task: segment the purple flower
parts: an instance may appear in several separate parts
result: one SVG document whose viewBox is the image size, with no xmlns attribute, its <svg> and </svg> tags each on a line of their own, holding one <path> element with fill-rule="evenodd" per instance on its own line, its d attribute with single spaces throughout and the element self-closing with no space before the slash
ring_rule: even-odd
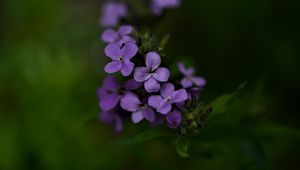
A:
<svg viewBox="0 0 300 170">
<path fill-rule="evenodd" d="M 122 47 L 118 44 L 114 43 L 107 45 L 107 47 L 105 49 L 105 53 L 108 57 L 112 59 L 112 61 L 105 66 L 105 71 L 108 73 L 114 73 L 120 71 L 121 71 L 122 75 L 125 76 L 129 76 L 132 72 L 134 67 L 134 63 L 133 63 L 129 60 L 134 57 L 137 53 L 138 52 L 138 48 L 134 43 L 128 42 Z"/>
<path fill-rule="evenodd" d="M 107 43 L 119 43 L 119 45 L 126 44 L 128 42 L 136 43 L 136 42 L 133 38 L 129 36 L 132 32 L 133 30 L 132 26 L 128 25 L 124 25 L 119 28 L 118 31 L 116 31 L 112 29 L 108 29 L 104 31 L 101 37 L 102 41 L 103 41 Z"/>
<path fill-rule="evenodd" d="M 181 0 L 152 0 L 152 3 L 151 8 L 152 12 L 156 15 L 160 15 L 162 11 L 163 10 L 169 8 L 175 8 L 179 6 L 180 6 L 181 2 Z"/>
<path fill-rule="evenodd" d="M 168 126 L 173 129 L 174 129 L 178 128 L 181 123 L 182 119 L 181 112 L 175 109 L 174 111 L 168 113 L 166 117 L 167 122 L 167 126 Z"/>
<path fill-rule="evenodd" d="M 206 80 L 202 77 L 198 77 L 194 76 L 194 68 L 190 67 L 192 68 L 186 68 L 182 63 L 178 63 L 178 67 L 180 72 L 184 75 L 184 77 L 181 81 L 181 85 L 185 88 L 189 88 L 194 86 L 195 87 L 202 87 L 206 85 Z"/>
<path fill-rule="evenodd" d="M 149 106 L 150 106 L 156 109 L 157 112 L 164 114 L 166 114 L 171 111 L 172 107 L 172 104 L 181 102 L 187 100 L 187 93 L 185 89 L 175 90 L 174 85 L 170 83 L 165 83 L 160 90 L 160 95 L 158 95 L 150 96 L 148 102 Z"/>
<path fill-rule="evenodd" d="M 99 116 L 100 121 L 105 124 L 111 124 L 113 125 L 116 132 L 118 133 L 122 131 L 123 127 L 123 123 L 121 117 L 114 111 L 104 111 L 100 113 Z"/>
<path fill-rule="evenodd" d="M 169 70 L 168 69 L 163 67 L 159 67 L 159 66 L 161 63 L 161 59 L 158 53 L 154 52 L 148 52 L 146 56 L 146 67 L 137 67 L 135 70 L 134 75 L 134 79 L 138 82 L 145 82 L 144 85 L 145 88 L 147 92 L 155 92 L 159 91 L 160 87 L 160 83 L 158 82 L 167 82 L 169 78 L 170 74 Z"/>
<path fill-rule="evenodd" d="M 102 11 L 101 20 L 101 25 L 104 27 L 112 27 L 117 25 L 119 21 L 119 20 L 127 15 L 127 8 L 125 4 L 123 3 L 111 2 L 107 2 L 102 6 L 101 13 Z"/>
<path fill-rule="evenodd" d="M 140 87 L 142 85 L 133 79 L 127 81 L 123 87 L 119 84 L 116 78 L 112 76 L 108 76 L 103 82 L 103 86 L 100 88 L 99 89 L 97 93 L 99 101 L 99 105 L 102 110 L 105 111 L 109 111 L 116 107 L 122 97 L 131 90 L 134 90 Z"/>
<path fill-rule="evenodd" d="M 137 123 L 143 120 L 144 118 L 150 122 L 153 122 L 155 119 L 155 114 L 152 108 L 151 108 L 146 104 L 140 101 L 137 95 L 133 93 L 127 93 L 121 100 L 121 107 L 125 110 L 131 112 L 133 112 L 131 116 L 133 122 L 136 123 Z"/>
</svg>

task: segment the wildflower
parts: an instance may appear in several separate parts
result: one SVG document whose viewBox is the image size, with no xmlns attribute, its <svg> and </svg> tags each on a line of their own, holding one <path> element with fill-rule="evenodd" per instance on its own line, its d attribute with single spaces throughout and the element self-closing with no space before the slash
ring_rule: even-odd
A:
<svg viewBox="0 0 300 170">
<path fill-rule="evenodd" d="M 160 83 L 158 82 L 167 82 L 169 78 L 170 74 L 169 70 L 168 69 L 163 67 L 159 67 L 161 63 L 161 59 L 159 55 L 155 52 L 148 52 L 146 56 L 146 67 L 137 67 L 135 70 L 134 75 L 134 79 L 138 82 L 145 82 L 144 85 L 145 90 L 148 92 L 155 92 L 159 91 L 160 87 Z"/>
<path fill-rule="evenodd" d="M 134 90 L 140 87 L 142 85 L 133 79 L 129 80 L 122 86 L 119 84 L 116 78 L 112 76 L 108 76 L 103 82 L 103 86 L 98 90 L 98 96 L 100 108 L 104 111 L 108 111 L 111 110 L 116 107 L 122 97 L 131 90 Z"/>
<path fill-rule="evenodd" d="M 165 83 L 160 90 L 160 95 L 154 95 L 149 97 L 148 103 L 151 107 L 155 108 L 157 112 L 164 114 L 166 114 L 171 111 L 172 107 L 172 104 L 179 103 L 183 101 L 187 100 L 187 93 L 185 89 L 175 90 L 174 85 L 170 83 Z"/>
<path fill-rule="evenodd" d="M 168 113 L 166 117 L 167 125 L 169 127 L 173 129 L 174 129 L 178 128 L 182 120 L 181 112 L 175 109 L 174 111 Z"/>
<path fill-rule="evenodd" d="M 132 72 L 134 68 L 134 63 L 133 63 L 129 60 L 134 57 L 137 53 L 138 52 L 138 48 L 134 43 L 128 42 L 123 47 L 118 44 L 114 43 L 108 45 L 105 49 L 105 53 L 108 57 L 112 59 L 113 60 L 104 67 L 106 68 L 104 68 L 107 73 L 114 73 L 120 71 L 121 71 L 122 75 L 125 76 L 129 76 Z"/>
<path fill-rule="evenodd" d="M 121 100 L 121 107 L 125 110 L 131 112 L 132 112 L 131 118 L 134 123 L 137 123 L 143 120 L 144 118 L 150 122 L 153 122 L 155 119 L 155 114 L 152 108 L 150 108 L 147 104 L 147 99 L 144 103 L 140 101 L 137 95 L 133 93 L 127 93 Z"/>
<path fill-rule="evenodd" d="M 119 21 L 119 20 L 127 15 L 127 8 L 125 4 L 123 3 L 111 2 L 107 2 L 102 6 L 101 13 L 102 11 L 101 20 L 101 25 L 104 27 L 112 27 L 117 25 Z"/>
<path fill-rule="evenodd" d="M 122 131 L 123 127 L 123 123 L 121 118 L 120 115 L 118 115 L 116 111 L 104 111 L 100 113 L 99 116 L 100 121 L 105 124 L 111 124 L 113 125 L 116 132 L 118 133 Z"/>
<path fill-rule="evenodd" d="M 170 8 L 174 8 L 179 7 L 180 3 L 181 5 L 181 0 L 152 0 L 152 3 L 151 8 L 152 12 L 156 15 L 160 15 L 162 11 L 162 10 Z"/>
<path fill-rule="evenodd" d="M 133 27 L 129 25 L 124 25 L 119 28 L 118 31 L 112 30 L 114 29 L 109 29 L 105 30 L 101 36 L 102 41 L 108 43 L 119 43 L 119 45 L 126 44 L 128 42 L 136 43 L 136 41 L 130 36 L 129 36 L 132 32 L 133 31 Z"/>
</svg>

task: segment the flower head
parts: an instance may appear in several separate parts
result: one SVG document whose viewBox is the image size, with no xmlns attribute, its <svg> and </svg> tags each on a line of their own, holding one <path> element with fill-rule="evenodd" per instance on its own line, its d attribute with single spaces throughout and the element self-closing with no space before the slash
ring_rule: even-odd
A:
<svg viewBox="0 0 300 170">
<path fill-rule="evenodd" d="M 181 2 L 181 0 L 152 0 L 152 3 L 151 8 L 152 12 L 156 15 L 160 15 L 162 11 L 162 10 L 170 8 L 175 8 L 179 6 L 180 6 Z"/>
<path fill-rule="evenodd" d="M 121 106 L 123 109 L 127 111 L 132 112 L 131 118 L 134 123 L 137 123 L 143 120 L 144 119 L 148 120 L 149 122 L 153 122 L 155 119 L 155 114 L 152 108 L 150 108 L 147 104 L 147 99 L 145 102 L 141 102 L 137 95 L 133 93 L 127 93 L 121 100 Z"/>
<path fill-rule="evenodd" d="M 175 109 L 174 111 L 168 113 L 166 117 L 167 122 L 167 126 L 173 129 L 178 128 L 182 120 L 181 112 Z"/>
<path fill-rule="evenodd" d="M 127 8 L 125 4 L 123 3 L 111 2 L 107 2 L 102 6 L 101 13 L 102 11 L 101 20 L 101 25 L 104 27 L 112 27 L 117 25 L 119 21 L 119 20 L 127 15 Z"/>
<path fill-rule="evenodd" d="M 133 29 L 133 27 L 129 25 L 124 25 L 119 28 L 118 31 L 112 30 L 114 29 L 109 29 L 105 30 L 101 36 L 102 41 L 108 43 L 119 43 L 119 45 L 126 44 L 128 42 L 136 43 L 136 41 L 129 35 L 132 33 Z"/>
<path fill-rule="evenodd" d="M 140 87 L 142 85 L 133 79 L 127 81 L 124 85 L 125 86 L 121 86 L 115 77 L 111 76 L 108 76 L 108 77 L 104 79 L 102 87 L 98 89 L 98 94 L 99 104 L 100 108 L 104 111 L 109 111 L 115 108 L 118 104 L 121 98 L 127 93 L 131 90 L 134 90 Z"/>
<path fill-rule="evenodd" d="M 187 100 L 188 95 L 185 89 L 175 90 L 174 85 L 170 83 L 165 83 L 160 90 L 160 95 L 154 95 L 149 97 L 148 103 L 151 107 L 155 108 L 157 112 L 164 114 L 166 114 L 171 111 L 172 107 L 172 104 L 179 103 L 184 101 Z"/>
<path fill-rule="evenodd" d="M 155 52 L 148 52 L 146 56 L 146 67 L 137 67 L 135 70 L 134 75 L 134 79 L 138 82 L 145 82 L 144 85 L 146 91 L 149 92 L 155 92 L 159 91 L 160 87 L 160 83 L 158 82 L 167 82 L 169 78 L 170 74 L 169 70 L 167 68 L 163 67 L 159 67 L 161 63 L 161 59 L 159 55 Z"/>
<path fill-rule="evenodd" d="M 129 76 L 132 72 L 134 67 L 134 63 L 133 63 L 129 60 L 134 57 L 137 53 L 138 52 L 138 48 L 134 43 L 128 42 L 123 47 L 118 44 L 114 43 L 107 45 L 107 47 L 105 49 L 105 53 L 108 57 L 112 59 L 113 60 L 104 67 L 106 68 L 104 68 L 107 73 L 114 73 L 120 71 L 121 71 L 122 75 L 125 76 Z"/>
</svg>

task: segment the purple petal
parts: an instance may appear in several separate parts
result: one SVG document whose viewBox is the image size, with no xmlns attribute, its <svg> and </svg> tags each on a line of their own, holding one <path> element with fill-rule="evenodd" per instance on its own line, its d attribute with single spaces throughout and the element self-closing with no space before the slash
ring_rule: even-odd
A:
<svg viewBox="0 0 300 170">
<path fill-rule="evenodd" d="M 173 106 L 169 103 L 165 101 L 161 102 L 163 103 L 160 103 L 159 107 L 157 108 L 157 112 L 164 114 L 166 114 L 171 111 L 172 107 Z"/>
<path fill-rule="evenodd" d="M 119 133 L 122 131 L 123 127 L 123 123 L 121 117 L 117 114 L 115 114 L 114 123 L 114 127 L 116 132 Z"/>
<path fill-rule="evenodd" d="M 192 79 L 196 86 L 197 86 L 201 87 L 206 85 L 206 80 L 204 78 L 200 77 L 193 77 Z"/>
<path fill-rule="evenodd" d="M 185 102 L 183 101 L 181 102 L 175 103 L 175 104 L 180 111 L 183 111 L 185 106 Z"/>
<path fill-rule="evenodd" d="M 123 64 L 121 63 L 123 62 L 117 61 L 113 61 L 109 63 L 105 66 L 105 69 L 104 67 L 105 72 L 110 73 L 114 73 L 121 70 Z"/>
<path fill-rule="evenodd" d="M 157 68 L 158 68 L 161 63 L 161 59 L 158 53 L 154 52 L 148 52 L 146 56 L 146 64 L 147 68 L 151 69 L 151 71 L 153 71 Z"/>
<path fill-rule="evenodd" d="M 121 50 L 119 45 L 115 43 L 112 43 L 108 45 L 105 47 L 105 52 L 106 56 L 107 56 L 112 59 L 115 60 L 117 60 L 120 55 Z"/>
<path fill-rule="evenodd" d="M 121 98 L 121 102 L 120 104 L 123 109 L 127 111 L 134 112 L 138 110 L 139 106 L 141 103 L 137 95 L 133 93 L 126 93 L 124 97 Z"/>
<path fill-rule="evenodd" d="M 132 79 L 128 80 L 124 85 L 124 88 L 127 90 L 135 90 L 139 88 L 143 85 L 142 83 L 138 82 L 134 79 Z"/>
<path fill-rule="evenodd" d="M 132 113 L 131 118 L 133 122 L 134 123 L 138 123 L 144 119 L 143 111 L 139 110 L 140 111 L 135 111 L 137 112 Z"/>
<path fill-rule="evenodd" d="M 156 114 L 155 116 L 155 120 L 151 123 L 151 127 L 159 126 L 160 125 L 164 124 L 164 115 L 160 114 Z"/>
<path fill-rule="evenodd" d="M 160 85 L 158 81 L 153 78 L 151 78 L 147 80 L 144 85 L 146 91 L 150 93 L 159 91 L 160 87 Z"/>
<path fill-rule="evenodd" d="M 109 90 L 111 91 L 115 91 L 119 89 L 120 87 L 120 86 L 117 80 L 114 76 L 107 76 L 103 81 L 103 86 L 104 88 Z"/>
<path fill-rule="evenodd" d="M 109 124 L 113 121 L 113 116 L 110 112 L 104 111 L 100 113 L 99 118 L 102 123 Z"/>
<path fill-rule="evenodd" d="M 118 24 L 119 19 L 123 17 L 127 14 L 127 9 L 125 4 L 124 3 L 108 2 L 104 4 L 102 8 L 101 25 L 104 27 L 112 27 Z"/>
<path fill-rule="evenodd" d="M 150 70 L 145 67 L 137 67 L 136 69 L 135 67 L 134 78 L 137 82 L 143 82 L 147 80 L 152 76 L 149 74 Z"/>
<path fill-rule="evenodd" d="M 104 31 L 101 37 L 102 37 L 102 41 L 106 42 L 107 43 L 111 43 L 117 40 L 119 35 L 118 34 L 117 32 L 111 29 L 108 29 Z"/>
<path fill-rule="evenodd" d="M 175 110 L 172 112 L 168 113 L 166 117 L 167 123 L 168 126 L 173 129 L 178 128 L 181 123 L 182 119 L 181 112 L 177 111 L 179 110 Z"/>
<path fill-rule="evenodd" d="M 171 103 L 176 103 L 181 102 L 187 100 L 188 96 L 188 95 L 185 89 L 181 89 L 176 91 L 171 95 Z"/>
<path fill-rule="evenodd" d="M 161 82 L 167 82 L 169 78 L 170 74 L 170 73 L 168 69 L 163 67 L 159 67 L 155 72 L 155 74 L 153 74 L 153 77 L 157 80 Z"/>
<path fill-rule="evenodd" d="M 123 56 L 123 58 L 130 59 L 134 57 L 137 53 L 138 52 L 138 48 L 136 44 L 129 42 L 125 44 L 125 45 L 121 50 L 121 56 Z"/>
<path fill-rule="evenodd" d="M 172 92 L 173 94 L 175 89 L 173 84 L 171 83 L 167 83 L 163 84 L 160 90 L 161 97 L 162 96 L 165 98 L 169 97 L 170 95 L 171 97 Z"/>
<path fill-rule="evenodd" d="M 153 122 L 155 119 L 155 114 L 153 110 L 154 109 L 152 109 L 149 107 L 147 107 L 143 112 L 143 114 L 144 118 L 148 120 L 149 122 Z"/>
<path fill-rule="evenodd" d="M 134 68 L 134 63 L 133 63 L 127 59 L 124 58 L 123 60 L 123 64 L 121 70 L 122 75 L 125 76 L 129 76 L 132 72 Z"/>
<path fill-rule="evenodd" d="M 153 95 L 155 96 L 150 96 L 148 100 L 148 105 L 156 109 L 157 108 L 159 107 L 161 102 L 163 102 L 163 98 L 162 97 L 158 95 Z"/>
<path fill-rule="evenodd" d="M 114 108 L 118 103 L 120 99 L 120 98 L 119 94 L 115 93 L 113 93 L 100 100 L 100 108 L 104 111 L 108 111 Z"/>
<path fill-rule="evenodd" d="M 183 78 L 181 81 L 181 84 L 183 88 L 188 88 L 193 86 L 193 81 L 189 78 L 185 78 L 187 77 Z"/>
<path fill-rule="evenodd" d="M 132 33 L 133 29 L 133 27 L 129 25 L 123 25 L 125 26 L 121 26 L 118 31 L 120 35 L 127 35 Z"/>
<path fill-rule="evenodd" d="M 130 42 L 135 44 L 136 42 L 132 37 L 125 35 L 126 36 L 122 36 L 122 37 L 119 41 L 118 43 L 121 47 L 124 43 L 125 44 Z"/>
<path fill-rule="evenodd" d="M 192 76 L 194 73 L 194 68 L 192 68 L 192 67 L 187 69 L 184 65 L 183 63 L 178 63 L 178 67 L 180 72 L 185 76 Z"/>
</svg>

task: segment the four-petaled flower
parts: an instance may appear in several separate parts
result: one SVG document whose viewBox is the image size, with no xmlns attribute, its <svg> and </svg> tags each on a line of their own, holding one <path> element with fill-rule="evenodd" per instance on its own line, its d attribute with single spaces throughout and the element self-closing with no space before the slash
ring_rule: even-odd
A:
<svg viewBox="0 0 300 170">
<path fill-rule="evenodd" d="M 173 129 L 178 128 L 181 123 L 182 119 L 181 112 L 175 109 L 173 111 L 168 113 L 166 117 L 168 127 L 172 128 Z"/>
<path fill-rule="evenodd" d="M 205 86 L 206 82 L 206 80 L 202 77 L 198 77 L 194 76 L 194 68 L 190 67 L 191 68 L 186 68 L 182 63 L 178 63 L 178 67 L 180 72 L 184 75 L 184 77 L 181 81 L 181 83 L 182 87 L 187 88 L 194 87 L 192 86 L 201 87 Z"/>
<path fill-rule="evenodd" d="M 133 63 L 129 60 L 134 57 L 137 53 L 138 52 L 138 48 L 134 43 L 128 42 L 123 47 L 116 43 L 112 43 L 105 47 L 105 54 L 110 58 L 113 60 L 105 66 L 105 71 L 108 73 L 114 73 L 120 71 L 121 71 L 122 75 L 125 76 L 129 76 L 132 72 L 134 68 L 134 63 Z"/>
<path fill-rule="evenodd" d="M 102 41 L 106 42 L 107 43 L 119 43 L 119 45 L 126 44 L 128 42 L 136 43 L 136 41 L 130 36 L 129 36 L 132 32 L 133 31 L 133 27 L 129 25 L 124 25 L 119 28 L 118 31 L 112 30 L 114 29 L 109 29 L 105 30 L 101 36 Z"/>
<path fill-rule="evenodd" d="M 175 90 L 174 85 L 170 83 L 167 83 L 163 84 L 161 89 L 160 90 L 160 95 L 156 95 L 150 96 L 148 102 L 149 106 L 150 106 L 156 109 L 157 112 L 164 114 L 166 114 L 170 112 L 172 108 L 172 104 L 177 103 L 183 102 L 183 101 L 187 100 L 187 93 L 185 89 Z"/>
<path fill-rule="evenodd" d="M 153 13 L 153 14 L 158 15 L 160 15 L 162 11 L 163 10 L 169 8 L 175 8 L 179 6 L 180 6 L 181 2 L 181 0 L 152 0 L 151 9 Z"/>
<path fill-rule="evenodd" d="M 144 85 L 145 90 L 148 92 L 155 92 L 159 91 L 160 87 L 160 82 L 167 82 L 169 78 L 170 74 L 169 70 L 167 68 L 163 67 L 159 67 L 161 63 L 161 59 L 158 53 L 154 52 L 148 52 L 146 56 L 146 67 L 137 67 L 135 70 L 134 75 L 134 79 L 138 82 L 145 82 Z"/>
<path fill-rule="evenodd" d="M 137 123 L 143 120 L 144 118 L 150 122 L 153 122 L 155 119 L 155 114 L 152 108 L 150 108 L 147 104 L 147 102 L 141 102 L 137 95 L 133 93 L 128 93 L 121 99 L 121 103 L 120 104 L 123 109 L 127 111 L 132 112 L 131 118 L 134 123 Z"/>
<path fill-rule="evenodd" d="M 126 16 L 127 14 L 127 8 L 125 4 L 123 3 L 112 2 L 108 2 L 103 5 L 101 10 L 102 14 L 101 19 L 101 25 L 104 27 L 112 27 L 117 25 L 120 19 Z"/>
<path fill-rule="evenodd" d="M 127 81 L 124 86 L 121 86 L 118 82 L 116 78 L 112 76 L 109 76 L 103 80 L 103 85 L 100 89 L 99 87 L 98 94 L 99 104 L 100 108 L 104 111 L 109 111 L 115 108 L 119 102 L 121 98 L 131 90 L 134 90 L 140 87 L 142 85 L 133 79 Z"/>
</svg>

